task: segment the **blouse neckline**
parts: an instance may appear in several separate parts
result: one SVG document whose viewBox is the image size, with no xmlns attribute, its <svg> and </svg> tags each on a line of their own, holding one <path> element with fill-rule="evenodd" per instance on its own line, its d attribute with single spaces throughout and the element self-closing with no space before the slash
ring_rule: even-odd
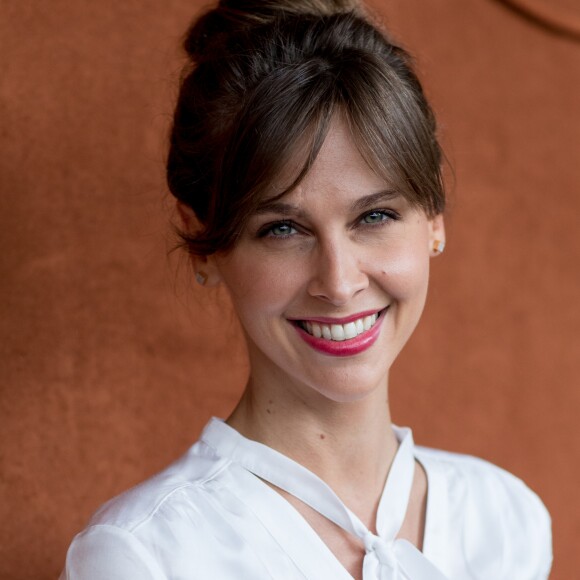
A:
<svg viewBox="0 0 580 580">
<path fill-rule="evenodd" d="M 201 440 L 235 466 L 236 481 L 243 484 L 247 491 L 256 488 L 255 479 L 264 480 L 292 495 L 363 542 L 366 552 L 363 564 L 363 580 L 388 580 L 402 578 L 412 578 L 416 580 L 443 580 L 445 576 L 415 546 L 406 540 L 396 537 L 403 523 L 409 501 L 415 468 L 414 444 L 411 429 L 393 427 L 399 445 L 388 474 L 377 512 L 376 535 L 371 532 L 322 479 L 297 462 L 264 444 L 248 439 L 220 419 L 213 418 L 202 432 Z M 253 504 L 253 509 L 273 535 L 284 535 L 280 528 L 279 515 L 273 522 L 263 507 L 265 503 L 272 501 L 290 517 L 297 516 L 309 542 L 315 541 L 313 535 L 317 538 L 320 551 L 325 553 L 324 563 L 327 577 L 331 568 L 336 578 L 352 578 L 333 553 L 295 508 L 278 493 L 261 481 L 268 494 L 260 488 L 259 498 L 256 494 L 246 495 Z M 304 551 L 299 547 L 300 538 L 277 538 L 290 546 L 291 556 L 309 579 L 317 576 L 311 574 L 324 574 L 324 570 L 310 570 L 311 566 L 305 555 L 312 549 Z M 425 532 L 427 537 L 428 526 L 426 521 Z M 427 517 L 431 508 L 428 502 Z"/>
</svg>

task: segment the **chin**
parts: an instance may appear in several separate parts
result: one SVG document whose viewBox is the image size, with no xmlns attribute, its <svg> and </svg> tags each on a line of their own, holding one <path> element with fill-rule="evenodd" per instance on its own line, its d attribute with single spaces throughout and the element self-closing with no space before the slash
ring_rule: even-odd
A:
<svg viewBox="0 0 580 580">
<path fill-rule="evenodd" d="M 363 401 L 373 393 L 380 389 L 380 386 L 372 390 L 358 389 L 360 390 L 346 389 L 343 391 L 338 391 L 336 390 L 323 392 L 319 391 L 326 399 L 334 403 L 341 404 L 357 403 Z"/>
<path fill-rule="evenodd" d="M 362 401 L 369 397 L 379 393 L 384 393 L 385 397 L 388 384 L 388 370 L 378 375 L 376 371 L 367 374 L 371 376 L 364 376 L 365 372 L 345 372 L 333 373 L 335 376 L 318 377 L 311 381 L 305 381 L 305 386 L 318 393 L 327 400 L 338 403 L 353 403 Z"/>
<path fill-rule="evenodd" d="M 314 358 L 301 356 L 281 357 L 276 360 L 272 353 L 261 349 L 254 343 L 249 343 L 250 367 L 254 372 L 259 368 L 256 378 L 260 377 L 258 382 L 263 385 L 268 385 L 275 390 L 274 385 L 278 385 L 281 394 L 293 392 L 308 405 L 316 405 L 325 401 L 340 403 L 352 403 L 361 401 L 380 392 L 384 393 L 385 401 L 390 367 L 400 349 L 391 344 L 386 348 L 375 345 L 365 354 L 349 357 L 328 357 L 315 354 Z"/>
</svg>

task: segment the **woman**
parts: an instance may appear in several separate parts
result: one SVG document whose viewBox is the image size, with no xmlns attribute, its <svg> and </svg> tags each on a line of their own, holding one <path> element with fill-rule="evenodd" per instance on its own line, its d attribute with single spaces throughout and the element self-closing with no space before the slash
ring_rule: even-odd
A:
<svg viewBox="0 0 580 580">
<path fill-rule="evenodd" d="M 193 64 L 185 73 L 176 110 L 168 162 L 168 181 L 183 221 L 182 234 L 201 286 L 226 285 L 245 332 L 251 369 L 244 395 L 226 423 L 213 418 L 189 453 L 162 473 L 106 504 L 71 545 L 63 578 L 154 579 L 234 578 L 383 579 L 547 579 L 551 563 L 550 520 L 540 500 L 515 477 L 479 459 L 414 447 L 411 432 L 391 425 L 387 394 L 389 369 L 419 321 L 426 297 L 430 259 L 443 252 L 445 241 L 441 157 L 433 115 L 410 65 L 408 55 L 369 22 L 356 2 L 345 0 L 223 1 L 191 26 L 185 45 Z"/>
</svg>

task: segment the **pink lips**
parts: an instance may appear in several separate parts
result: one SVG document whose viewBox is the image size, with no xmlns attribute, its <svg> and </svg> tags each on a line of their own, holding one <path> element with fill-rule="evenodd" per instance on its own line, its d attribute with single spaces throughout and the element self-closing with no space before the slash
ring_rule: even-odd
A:
<svg viewBox="0 0 580 580">
<path fill-rule="evenodd" d="M 294 324 L 294 327 L 302 339 L 310 346 L 314 349 L 326 355 L 344 357 L 356 355 L 368 349 L 375 343 L 378 338 L 385 312 L 386 311 L 382 311 L 373 327 L 354 338 L 341 341 L 335 341 L 313 336 L 304 330 L 301 326 Z M 377 311 L 370 311 L 372 312 L 358 314 L 347 318 L 341 319 L 318 318 L 308 319 L 309 322 L 317 322 L 325 324 L 345 324 L 368 315 L 373 314 Z"/>
</svg>

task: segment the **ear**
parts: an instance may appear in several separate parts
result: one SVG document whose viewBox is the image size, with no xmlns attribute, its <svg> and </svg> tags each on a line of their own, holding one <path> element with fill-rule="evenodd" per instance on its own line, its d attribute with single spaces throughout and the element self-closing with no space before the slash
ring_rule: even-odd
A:
<svg viewBox="0 0 580 580">
<path fill-rule="evenodd" d="M 188 233 L 194 234 L 202 229 L 202 225 L 192 208 L 181 201 L 177 199 L 176 206 L 177 212 L 179 216 L 181 224 L 180 225 L 182 230 Z"/>
<path fill-rule="evenodd" d="M 214 287 L 219 285 L 222 281 L 222 279 L 220 271 L 216 264 L 215 258 L 213 255 L 207 256 L 198 256 L 190 254 L 192 265 L 194 269 L 196 282 L 200 285 L 206 287 Z"/>
<path fill-rule="evenodd" d="M 217 286 L 221 281 L 221 276 L 213 255 L 207 256 L 189 253 L 189 257 L 195 274 L 195 279 L 200 285 L 208 287 Z M 182 230 L 188 234 L 194 235 L 202 229 L 202 225 L 192 208 L 180 201 L 176 202 L 177 211 L 180 217 Z"/>
<path fill-rule="evenodd" d="M 433 257 L 440 255 L 443 251 L 445 246 L 446 240 L 444 221 L 443 214 L 439 214 L 429 220 L 429 248 L 430 256 Z"/>
</svg>

